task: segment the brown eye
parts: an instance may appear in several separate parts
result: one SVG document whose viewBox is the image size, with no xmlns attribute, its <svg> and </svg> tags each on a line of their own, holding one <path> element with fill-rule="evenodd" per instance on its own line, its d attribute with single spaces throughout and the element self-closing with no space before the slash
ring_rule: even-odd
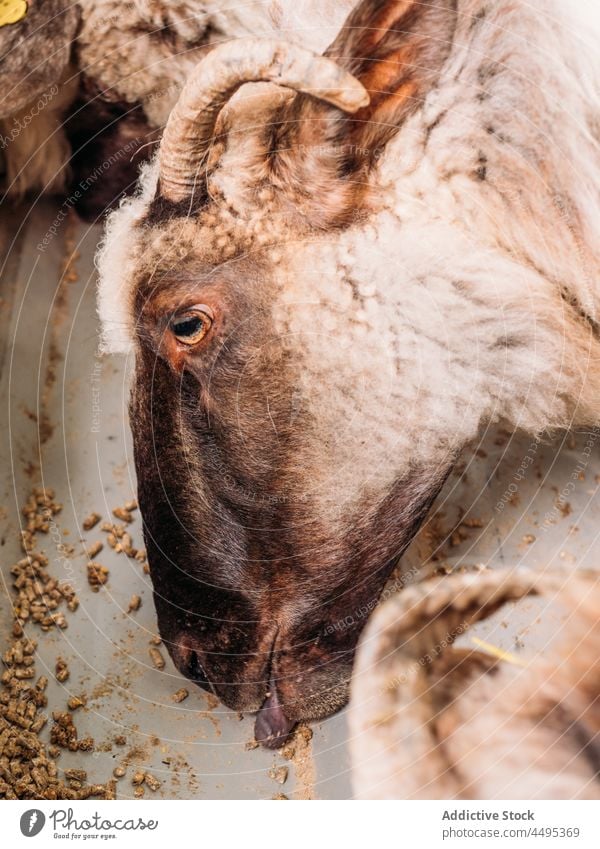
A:
<svg viewBox="0 0 600 849">
<path fill-rule="evenodd" d="M 201 341 L 209 331 L 213 321 L 212 314 L 209 313 L 208 308 L 194 308 L 176 316 L 171 320 L 170 327 L 177 340 L 183 344 L 190 346 L 195 345 Z"/>
</svg>

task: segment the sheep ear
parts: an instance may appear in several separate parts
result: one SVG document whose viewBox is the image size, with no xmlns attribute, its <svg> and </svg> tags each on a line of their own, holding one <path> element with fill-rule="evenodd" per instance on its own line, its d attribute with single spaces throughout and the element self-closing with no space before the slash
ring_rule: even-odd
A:
<svg viewBox="0 0 600 849">
<path fill-rule="evenodd" d="M 421 105 L 425 97 L 437 80 L 442 66 L 450 52 L 456 19 L 455 0 L 368 0 L 363 0 L 351 14 L 327 53 L 360 80 L 370 94 L 370 103 L 346 120 L 338 121 L 338 135 L 350 136 L 361 149 L 374 155 L 393 135 L 409 114 Z"/>
<path fill-rule="evenodd" d="M 329 219 L 328 207 L 335 206 L 340 213 L 342 187 L 338 184 L 336 193 L 331 185 L 332 178 L 356 177 L 360 182 L 360 171 L 368 169 L 378 158 L 382 149 L 410 114 L 419 107 L 437 80 L 441 69 L 450 51 L 456 22 L 455 0 L 362 0 L 350 15 L 336 39 L 325 54 L 359 79 L 370 95 L 370 103 L 350 116 L 301 94 L 287 108 L 280 126 L 279 150 L 287 152 L 282 156 L 289 175 L 300 185 L 331 187 L 332 202 L 321 208 L 321 217 Z M 356 204 L 356 198 L 345 192 L 348 208 Z"/>
</svg>

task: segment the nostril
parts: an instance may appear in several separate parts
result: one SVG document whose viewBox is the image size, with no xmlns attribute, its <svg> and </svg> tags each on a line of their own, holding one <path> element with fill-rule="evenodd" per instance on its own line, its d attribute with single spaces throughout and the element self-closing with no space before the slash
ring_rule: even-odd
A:
<svg viewBox="0 0 600 849">
<path fill-rule="evenodd" d="M 264 746 L 268 748 L 279 748 L 287 742 L 296 723 L 286 716 L 280 703 L 276 689 L 273 682 L 271 682 L 270 693 L 258 713 L 255 724 L 255 739 Z"/>
</svg>

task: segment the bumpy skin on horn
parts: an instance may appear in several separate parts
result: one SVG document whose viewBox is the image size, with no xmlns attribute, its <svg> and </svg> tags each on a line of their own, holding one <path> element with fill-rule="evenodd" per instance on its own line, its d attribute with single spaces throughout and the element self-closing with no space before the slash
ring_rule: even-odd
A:
<svg viewBox="0 0 600 849">
<path fill-rule="evenodd" d="M 191 195 L 201 166 L 211 143 L 218 115 L 226 101 L 246 82 L 269 81 L 310 95 L 351 113 L 368 104 L 369 96 L 360 82 L 330 59 L 318 56 L 295 45 L 268 39 L 247 39 L 221 44 L 201 61 L 186 83 L 178 101 L 168 120 L 160 150 L 160 193 L 166 199 L 175 202 L 184 200 Z"/>
<path fill-rule="evenodd" d="M 598 798 L 600 788 L 594 779 L 599 754 L 594 739 L 600 728 L 600 664 L 597 658 L 600 588 L 597 578 L 497 571 L 444 577 L 401 592 L 377 611 L 364 632 L 357 656 L 350 711 L 354 789 L 358 798 Z M 539 593 L 566 608 L 569 614 L 542 657 L 536 657 L 523 668 L 474 650 L 449 648 L 456 637 L 508 601 Z"/>
</svg>

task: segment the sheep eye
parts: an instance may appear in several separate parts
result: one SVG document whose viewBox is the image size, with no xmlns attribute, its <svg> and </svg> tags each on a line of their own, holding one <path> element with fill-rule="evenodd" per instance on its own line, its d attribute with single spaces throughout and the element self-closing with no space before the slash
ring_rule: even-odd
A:
<svg viewBox="0 0 600 849">
<path fill-rule="evenodd" d="M 170 325 L 171 330 L 178 341 L 188 346 L 195 345 L 201 341 L 207 334 L 212 324 L 213 319 L 211 315 L 203 309 L 196 308 L 173 318 Z"/>
</svg>

